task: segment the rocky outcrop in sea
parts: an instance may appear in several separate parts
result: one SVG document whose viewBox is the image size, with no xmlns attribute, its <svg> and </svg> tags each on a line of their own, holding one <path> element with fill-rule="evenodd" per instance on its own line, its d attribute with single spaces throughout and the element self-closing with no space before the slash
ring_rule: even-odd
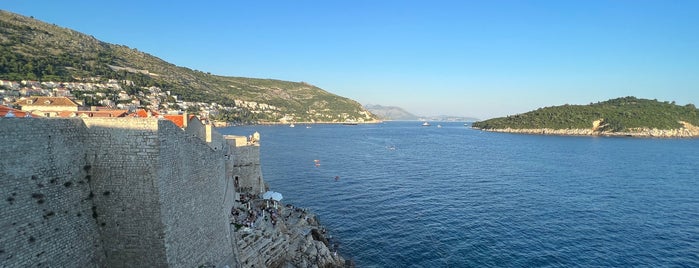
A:
<svg viewBox="0 0 699 268">
<path fill-rule="evenodd" d="M 337 253 L 339 243 L 333 241 L 327 230 L 321 225 L 317 215 L 305 209 L 283 204 L 277 201 L 261 199 L 255 199 L 245 202 L 241 202 L 231 211 L 231 230 L 234 234 L 236 243 L 234 247 L 237 254 L 238 267 L 282 267 L 286 268 L 299 267 L 351 267 L 355 266 Z"/>
</svg>

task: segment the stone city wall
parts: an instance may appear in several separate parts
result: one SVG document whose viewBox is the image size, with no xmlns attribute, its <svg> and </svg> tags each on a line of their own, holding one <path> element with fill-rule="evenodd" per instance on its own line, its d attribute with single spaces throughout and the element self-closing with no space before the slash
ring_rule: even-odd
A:
<svg viewBox="0 0 699 268">
<path fill-rule="evenodd" d="M 107 266 L 123 266 L 127 267 L 138 266 L 165 266 L 167 263 L 164 239 L 164 225 L 160 217 L 161 211 L 157 181 L 158 169 L 170 167 L 158 162 L 160 153 L 158 120 L 154 118 L 98 118 L 85 120 L 87 134 L 84 143 L 91 181 L 94 209 L 93 217 L 100 231 L 100 238 L 105 252 Z"/>
<path fill-rule="evenodd" d="M 233 136 L 226 136 L 229 145 L 229 155 L 235 156 L 229 160 L 228 167 L 231 176 L 234 180 L 238 176 L 238 186 L 239 192 L 257 194 L 262 193 L 266 190 L 263 177 L 262 176 L 260 160 L 260 148 L 258 143 L 245 144 L 241 144 L 239 139 L 237 139 Z"/>
<path fill-rule="evenodd" d="M 228 217 L 233 198 L 226 195 L 232 191 L 232 180 L 226 177 L 224 157 L 198 138 L 186 133 L 168 121 L 151 118 L 96 118 L 82 119 L 16 118 L 0 118 L 0 157 L 0 194 L 4 199 L 0 213 L 0 224 L 4 231 L 0 239 L 0 267 L 21 267 L 41 265 L 64 267 L 90 267 L 101 266 L 196 267 L 202 265 L 223 265 L 234 259 Z"/>
<path fill-rule="evenodd" d="M 173 267 L 198 267 L 204 265 L 218 265 L 222 260 L 232 258 L 233 251 L 230 233 L 230 223 L 228 215 L 233 204 L 233 192 L 232 181 L 225 176 L 225 161 L 223 150 L 215 151 L 202 140 L 184 133 L 168 121 L 160 121 L 159 142 L 160 152 L 158 162 L 163 168 L 158 169 L 157 183 L 161 208 L 161 220 L 164 224 L 168 263 Z"/>
<path fill-rule="evenodd" d="M 99 237 L 99 228 L 93 217 L 89 172 L 90 166 L 86 161 L 85 152 L 85 125 L 81 119 L 16 118 L 0 118 L 0 195 L 2 199 L 0 207 L 0 227 L 2 231 L 0 238 L 0 267 L 33 267 L 42 266 L 65 267 L 94 267 L 105 262 L 105 255 Z"/>
</svg>

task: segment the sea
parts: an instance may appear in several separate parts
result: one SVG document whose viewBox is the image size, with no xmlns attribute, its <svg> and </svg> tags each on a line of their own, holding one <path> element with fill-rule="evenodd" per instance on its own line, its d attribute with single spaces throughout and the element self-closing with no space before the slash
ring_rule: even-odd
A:
<svg viewBox="0 0 699 268">
<path fill-rule="evenodd" d="M 432 126 L 422 126 L 422 121 L 351 125 L 309 124 L 262 126 L 242 126 L 217 129 L 222 134 L 249 135 L 256 131 L 261 134 L 261 163 L 264 180 L 276 191 L 283 194 L 283 203 L 307 208 L 316 213 L 337 246 L 340 254 L 360 267 L 699 267 L 699 139 L 673 139 L 552 136 L 494 133 L 477 130 L 462 122 L 430 122 Z"/>
</svg>

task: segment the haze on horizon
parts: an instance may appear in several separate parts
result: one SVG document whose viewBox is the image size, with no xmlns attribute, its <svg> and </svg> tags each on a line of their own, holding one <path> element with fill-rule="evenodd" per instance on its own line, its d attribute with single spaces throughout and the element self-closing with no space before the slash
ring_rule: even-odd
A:
<svg viewBox="0 0 699 268">
<path fill-rule="evenodd" d="M 0 4 L 0 8 L 85 33 L 105 42 L 129 46 L 177 65 L 220 75 L 304 81 L 361 103 L 400 107 L 417 115 L 455 115 L 484 119 L 525 112 L 541 107 L 565 104 L 584 104 L 625 96 L 699 104 L 699 35 L 695 33 L 699 22 L 699 2 L 690 0 L 666 1 L 372 1 L 222 1 L 194 2 L 138 1 L 128 0 L 104 2 L 83 1 L 7 0 Z"/>
</svg>

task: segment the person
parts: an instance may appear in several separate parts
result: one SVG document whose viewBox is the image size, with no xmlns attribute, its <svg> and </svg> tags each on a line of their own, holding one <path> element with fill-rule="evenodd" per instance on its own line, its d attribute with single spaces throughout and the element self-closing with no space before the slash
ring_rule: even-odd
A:
<svg viewBox="0 0 699 268">
<path fill-rule="evenodd" d="M 259 131 L 258 133 L 257 131 L 253 133 L 252 138 L 254 142 L 259 142 L 260 138 L 260 136 Z"/>
<path fill-rule="evenodd" d="M 339 176 L 335 176 L 334 180 L 335 178 L 335 181 L 338 181 L 340 177 Z"/>
</svg>

